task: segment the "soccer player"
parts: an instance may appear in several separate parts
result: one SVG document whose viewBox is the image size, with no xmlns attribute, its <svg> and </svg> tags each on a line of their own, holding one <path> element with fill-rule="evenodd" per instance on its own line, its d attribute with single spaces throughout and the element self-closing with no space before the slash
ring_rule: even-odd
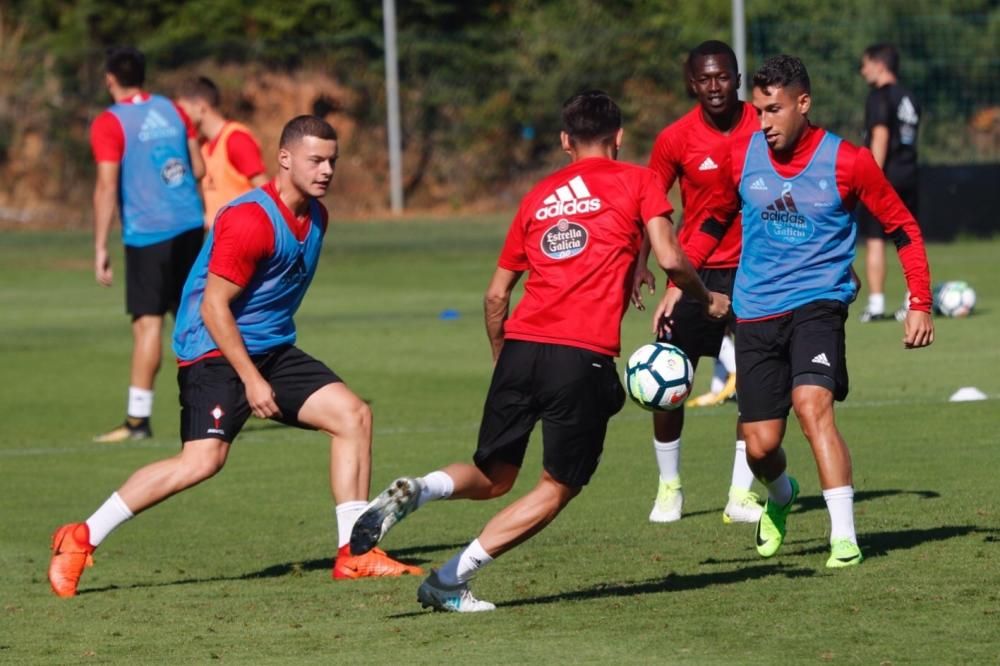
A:
<svg viewBox="0 0 1000 666">
<path fill-rule="evenodd" d="M 688 86 L 699 102 L 694 108 L 658 134 L 648 166 L 663 177 L 667 191 L 679 178 L 684 212 L 684 222 L 678 235 L 685 252 L 695 232 L 694 220 L 700 218 L 708 204 L 718 167 L 710 155 L 716 146 L 732 137 L 748 136 L 760 127 L 753 106 L 739 100 L 740 75 L 735 54 L 726 43 L 710 40 L 699 45 L 689 52 L 686 70 Z M 649 518 L 651 522 L 663 523 L 677 521 L 682 515 L 683 495 L 680 477 L 681 434 L 684 424 L 684 411 L 683 407 L 673 411 L 653 413 L 654 452 L 659 470 L 659 487 Z M 733 371 L 735 362 L 727 334 L 731 317 L 721 321 L 705 317 L 703 307 L 691 297 L 684 297 L 673 309 L 669 337 L 661 337 L 682 349 L 696 368 L 700 356 L 730 358 Z M 751 490 L 754 478 L 746 462 L 745 443 L 738 426 L 731 481 L 723 517 L 724 522 L 757 523 L 761 510 L 759 499 Z M 699 275 L 707 287 L 730 295 L 740 252 L 741 231 L 738 218 L 727 231 L 723 240 L 707 259 Z M 640 255 L 639 274 L 645 274 L 645 255 Z M 647 274 L 640 278 L 652 284 L 652 276 Z M 637 285 L 635 299 L 641 298 Z M 735 373 L 731 380 L 735 389 Z"/>
<path fill-rule="evenodd" d="M 898 82 L 899 56 L 895 48 L 888 44 L 875 44 L 865 49 L 861 59 L 860 74 L 872 88 L 865 105 L 865 142 L 875 160 L 910 212 L 917 214 L 918 196 L 917 140 L 920 116 L 920 108 L 912 93 Z M 862 323 L 895 318 L 885 312 L 884 284 L 886 275 L 885 254 L 885 231 L 878 221 L 862 206 L 858 213 L 860 228 L 866 239 L 866 275 L 869 293 L 867 306 L 861 316 Z M 905 306 L 897 314 L 899 319 L 905 318 Z"/>
<path fill-rule="evenodd" d="M 448 498 L 484 500 L 502 496 L 510 490 L 518 476 L 532 429 L 539 419 L 543 425 L 543 474 L 534 489 L 495 515 L 473 542 L 427 578 L 418 589 L 418 600 L 426 607 L 455 612 L 493 611 L 494 604 L 474 598 L 467 583 L 480 568 L 543 529 L 586 486 L 600 461 L 608 420 L 622 408 L 625 396 L 612 358 L 620 352 L 620 323 L 627 307 L 632 275 L 645 228 L 658 261 L 674 281 L 718 319 L 728 312 L 728 296 L 706 290 L 680 249 L 668 216 L 672 212 L 660 177 L 648 169 L 615 161 L 623 136 L 620 109 L 607 94 L 591 90 L 571 97 L 563 106 L 561 144 L 573 163 L 542 180 L 523 200 L 511 226 L 484 301 L 485 323 L 496 367 L 486 400 L 473 464 L 458 462 L 420 478 L 400 478 L 378 496 L 357 522 L 351 540 L 352 552 L 364 552 L 373 547 L 398 520 L 428 501 Z M 514 286 L 526 270 L 529 274 L 521 301 L 508 320 L 508 307 Z"/>
<path fill-rule="evenodd" d="M 835 423 L 833 402 L 845 399 L 848 391 L 844 323 L 857 287 L 850 270 L 855 254 L 857 227 L 852 211 L 859 200 L 876 216 L 895 243 L 911 295 L 902 340 L 906 349 L 925 347 L 933 341 L 929 268 L 919 227 L 866 148 L 859 148 L 810 123 L 810 79 L 800 59 L 781 54 L 766 60 L 753 77 L 753 100 L 762 130 L 719 147 L 712 159 L 719 165 L 716 186 L 688 249 L 691 264 L 700 268 L 723 238 L 742 207 L 742 251 L 734 285 L 733 304 L 736 315 L 737 396 L 749 465 L 770 493 L 756 530 L 756 548 L 762 557 L 773 557 L 785 538 L 787 517 L 800 489 L 797 482 L 787 474 L 782 441 L 789 411 L 792 407 L 812 449 L 831 522 L 831 554 L 825 565 L 832 568 L 854 566 L 863 561 L 854 526 L 852 466 L 848 448 Z M 679 294 L 670 288 L 654 314 L 656 321 L 669 314 Z"/>
<path fill-rule="evenodd" d="M 95 550 L 111 531 L 140 512 L 215 475 L 225 464 L 231 445 L 250 414 L 302 428 L 321 430 L 331 436 L 331 487 L 335 501 L 340 545 L 332 573 L 335 579 L 420 573 L 420 569 L 397 562 L 378 549 L 363 556 L 351 556 L 347 545 L 354 521 L 366 506 L 370 480 L 371 410 L 327 366 L 296 348 L 293 317 L 314 275 L 327 225 L 327 211 L 317 199 L 328 191 L 338 155 L 337 136 L 331 125 L 313 116 L 298 116 L 287 123 L 281 135 L 277 179 L 233 201 L 221 213 L 185 285 L 173 340 L 179 363 L 182 450 L 177 455 L 140 468 L 84 522 L 65 524 L 54 533 L 48 576 L 53 590 L 61 597 L 75 596 L 80 576 Z"/>
<path fill-rule="evenodd" d="M 122 425 L 94 438 L 100 443 L 152 437 L 149 420 L 152 413 L 154 380 L 160 366 L 163 319 L 166 312 L 175 312 L 183 284 L 203 242 L 202 205 L 196 182 L 205 173 L 193 127 L 182 110 L 166 98 L 144 92 L 145 58 L 138 50 L 128 47 L 111 48 L 107 54 L 105 84 L 115 103 L 95 119 L 91 128 L 91 146 L 98 167 L 94 195 L 95 275 L 98 283 L 106 287 L 112 285 L 113 272 L 106 244 L 116 208 L 120 206 L 126 270 L 126 310 L 132 318 L 133 345 L 126 419 Z"/>
<path fill-rule="evenodd" d="M 220 110 L 221 95 L 215 83 L 207 77 L 200 76 L 184 82 L 177 96 L 177 103 L 185 111 L 197 130 L 202 143 L 200 149 L 206 168 L 206 172 L 201 184 L 205 203 L 205 228 L 211 228 L 217 213 L 223 206 L 252 188 L 262 186 L 268 181 L 258 142 L 246 125 L 227 119 Z"/>
</svg>

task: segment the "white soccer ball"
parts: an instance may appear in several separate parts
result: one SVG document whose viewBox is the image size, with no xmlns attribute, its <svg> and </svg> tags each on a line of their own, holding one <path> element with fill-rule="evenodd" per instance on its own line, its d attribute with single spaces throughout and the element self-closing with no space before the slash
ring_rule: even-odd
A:
<svg viewBox="0 0 1000 666">
<path fill-rule="evenodd" d="M 976 294 L 972 287 L 963 281 L 949 281 L 942 284 L 934 294 L 934 306 L 937 311 L 944 316 L 958 318 L 968 316 L 973 310 L 976 303 Z"/>
<path fill-rule="evenodd" d="M 694 372 L 692 364 L 684 352 L 675 346 L 667 343 L 658 342 L 644 345 L 637 350 L 629 357 L 624 374 L 624 378 L 628 394 L 639 406 L 652 411 L 663 411 L 676 409 L 681 406 L 691 391 Z"/>
</svg>

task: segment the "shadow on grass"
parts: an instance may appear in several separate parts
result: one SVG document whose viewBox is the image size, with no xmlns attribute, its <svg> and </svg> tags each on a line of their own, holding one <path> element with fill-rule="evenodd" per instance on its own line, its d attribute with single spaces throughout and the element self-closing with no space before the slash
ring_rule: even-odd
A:
<svg viewBox="0 0 1000 666">
<path fill-rule="evenodd" d="M 905 530 L 865 533 L 859 534 L 859 544 L 866 559 L 886 556 L 893 551 L 910 549 L 924 544 L 977 534 L 984 534 L 984 541 L 988 542 L 1000 534 L 1000 530 L 984 528 L 971 525 L 943 526 L 925 529 L 909 529 Z M 826 542 L 818 546 L 805 548 L 789 554 L 794 555 L 812 555 L 818 553 L 827 553 L 830 547 Z"/>
<path fill-rule="evenodd" d="M 601 583 L 583 589 L 548 595 L 518 599 L 497 603 L 497 608 L 508 608 L 556 603 L 625 597 L 640 595 L 679 592 L 704 589 L 712 586 L 736 584 L 774 576 L 781 576 L 794 579 L 814 576 L 817 572 L 813 569 L 795 568 L 780 564 L 767 564 L 740 568 L 729 571 L 688 574 L 670 574 L 664 577 L 634 582 L 614 583 Z M 427 610 L 388 615 L 386 619 L 395 619 L 427 615 Z"/>
<path fill-rule="evenodd" d="M 859 503 L 887 497 L 903 495 L 912 495 L 924 499 L 937 499 L 941 497 L 937 491 L 921 490 L 885 489 L 887 490 L 855 491 L 854 502 Z M 792 512 L 794 514 L 826 508 L 825 502 L 822 495 L 810 495 L 808 496 L 800 496 L 796 501 L 796 505 Z M 684 517 L 693 517 L 701 515 L 721 514 L 724 507 L 685 513 Z"/>
<path fill-rule="evenodd" d="M 306 561 L 279 563 L 254 571 L 232 576 L 222 576 L 199 578 L 191 578 L 160 582 L 147 582 L 124 585 L 109 585 L 101 587 L 82 589 L 77 593 L 81 595 L 116 590 L 126 590 L 219 582 L 277 578 L 288 576 L 299 576 L 307 572 L 332 569 L 334 558 L 326 557 Z M 424 554 L 457 549 L 468 544 L 463 543 L 454 543 L 452 544 L 433 544 L 393 550 L 390 554 L 401 561 L 413 565 L 424 565 L 431 560 L 416 556 Z"/>
</svg>

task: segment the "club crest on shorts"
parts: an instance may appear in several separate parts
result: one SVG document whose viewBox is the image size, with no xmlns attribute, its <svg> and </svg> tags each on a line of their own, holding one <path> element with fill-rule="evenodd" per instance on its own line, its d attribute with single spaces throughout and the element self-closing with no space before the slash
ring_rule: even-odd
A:
<svg viewBox="0 0 1000 666">
<path fill-rule="evenodd" d="M 226 414 L 218 403 L 210 413 L 214 421 L 214 426 L 206 431 L 210 434 L 215 434 L 224 435 L 225 433 L 223 429 L 221 429 L 221 418 Z"/>
<path fill-rule="evenodd" d="M 589 237 L 587 229 L 579 223 L 563 218 L 543 233 L 540 244 L 542 252 L 550 258 L 560 260 L 570 258 L 579 254 L 586 248 Z"/>
</svg>

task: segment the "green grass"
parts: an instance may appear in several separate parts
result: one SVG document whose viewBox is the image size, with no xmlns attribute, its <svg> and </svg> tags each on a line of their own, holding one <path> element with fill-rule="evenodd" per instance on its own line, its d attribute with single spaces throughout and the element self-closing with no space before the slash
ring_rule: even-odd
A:
<svg viewBox="0 0 1000 666">
<path fill-rule="evenodd" d="M 771 561 L 756 557 L 751 526 L 724 526 L 720 519 L 730 472 L 734 406 L 690 411 L 683 458 L 687 516 L 677 524 L 656 527 L 645 520 L 657 487 L 648 416 L 629 404 L 610 426 L 604 461 L 592 483 L 546 531 L 486 569 L 476 581 L 475 593 L 498 604 L 498 612 L 473 617 L 423 613 L 415 601 L 416 579 L 332 582 L 329 577 L 335 537 L 327 480 L 327 443 L 317 434 L 252 422 L 238 439 L 224 473 L 127 523 L 101 547 L 74 600 L 55 599 L 45 579 L 50 531 L 63 522 L 84 519 L 137 467 L 178 450 L 176 385 L 169 353 L 157 385 L 154 441 L 114 446 L 90 444 L 89 437 L 119 420 L 124 404 L 130 338 L 122 304 L 120 256 L 115 265 L 119 283 L 108 291 L 93 282 L 89 239 L 83 234 L 5 234 L 0 245 L 0 471 L 0 663 L 208 662 L 421 663 L 832 663 L 837 664 L 986 663 L 1000 655 L 1000 499 L 997 482 L 1000 376 L 998 240 L 929 247 L 935 280 L 965 278 L 979 290 L 979 313 L 967 320 L 937 320 L 937 342 L 927 350 L 903 351 L 899 324 L 849 324 L 848 351 L 853 393 L 837 414 L 855 461 L 857 527 L 867 561 L 857 569 L 829 573 L 825 568 L 828 521 L 808 447 L 793 421 L 786 442 L 790 467 L 803 486 L 784 549 Z M 374 491 L 399 474 L 423 473 L 471 455 L 491 367 L 479 304 L 504 232 L 503 220 L 335 225 L 316 280 L 298 318 L 301 347 L 328 362 L 375 408 Z M 416 514 L 386 540 L 390 552 L 426 566 L 439 564 L 472 538 L 506 499 L 487 503 L 437 503 Z M 629 351 L 648 339 L 647 314 L 628 313 L 622 346 Z M 992 398 L 986 402 L 950 404 L 946 398 L 960 386 L 977 386 Z M 536 441 L 514 496 L 531 487 L 540 469 Z M 898 268 L 890 271 L 890 304 L 897 304 L 903 290 Z M 438 319 L 445 308 L 460 311 L 458 320 Z"/>
</svg>

